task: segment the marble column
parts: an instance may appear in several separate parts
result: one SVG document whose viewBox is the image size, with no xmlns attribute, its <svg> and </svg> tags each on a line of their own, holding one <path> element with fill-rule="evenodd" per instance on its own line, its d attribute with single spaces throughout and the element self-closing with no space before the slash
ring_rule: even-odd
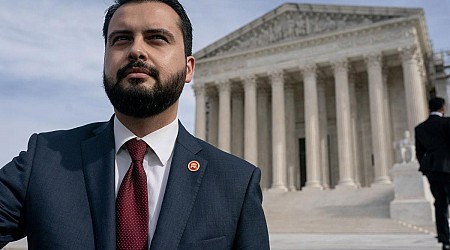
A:
<svg viewBox="0 0 450 250">
<path fill-rule="evenodd" d="M 320 142 L 320 146 L 321 150 L 320 154 L 321 158 L 321 162 L 320 163 L 322 176 L 321 177 L 323 189 L 330 189 L 329 162 L 328 137 L 328 128 L 327 101 L 327 97 L 326 92 L 327 84 L 324 80 L 318 81 L 318 94 L 319 112 Z"/>
<path fill-rule="evenodd" d="M 411 47 L 406 47 L 399 50 L 402 63 L 403 72 L 405 89 L 406 103 L 406 107 L 408 123 L 408 128 L 410 132 L 412 138 L 414 138 L 414 130 L 415 126 L 416 126 L 427 118 L 427 109 L 426 102 L 425 87 L 422 81 L 420 70 L 419 62 L 419 58 L 420 54 L 416 46 L 409 46 Z"/>
<path fill-rule="evenodd" d="M 219 97 L 219 115 L 218 134 L 219 132 L 218 140 L 218 144 L 219 148 L 226 152 L 231 152 L 231 84 L 228 80 L 218 81 Z"/>
<path fill-rule="evenodd" d="M 353 162 L 351 122 L 350 100 L 349 91 L 348 70 L 347 59 L 334 61 L 332 64 L 335 79 L 336 109 L 338 147 L 339 169 L 339 184 L 335 187 L 346 187 L 357 188 L 353 178 Z"/>
<path fill-rule="evenodd" d="M 244 156 L 244 100 L 243 89 L 235 86 L 232 90 L 231 101 L 232 101 L 231 106 L 231 118 L 233 126 L 231 134 L 231 153 L 241 158 L 245 157 Z"/>
<path fill-rule="evenodd" d="M 357 102 L 358 96 L 356 92 L 357 88 L 357 78 L 355 74 L 349 74 L 349 86 L 351 118 L 352 147 L 353 165 L 354 172 L 353 174 L 355 183 L 357 187 L 361 187 L 361 181 L 362 165 L 360 162 L 360 157 L 362 154 L 361 148 L 359 141 L 361 139 L 359 135 L 359 126 L 362 126 L 358 116 L 358 106 L 362 104 Z"/>
<path fill-rule="evenodd" d="M 198 83 L 197 83 L 193 85 L 192 86 L 196 100 L 195 127 L 195 136 L 201 139 L 204 140 L 206 139 L 206 107 L 205 109 L 206 101 L 206 90 L 204 84 Z"/>
<path fill-rule="evenodd" d="M 207 138 L 209 143 L 213 145 L 218 147 L 218 119 L 219 113 L 218 98 L 218 94 L 216 89 L 215 87 L 210 89 L 207 94 L 208 98 L 208 111 L 209 109 L 208 116 L 208 133 Z"/>
<path fill-rule="evenodd" d="M 292 83 L 288 83 L 290 84 L 285 84 L 285 115 L 286 137 L 286 158 L 288 181 L 288 187 L 289 191 L 297 191 L 297 183 L 296 178 L 299 167 L 297 163 L 299 156 L 297 145 L 296 124 L 296 115 L 295 96 L 296 86 Z"/>
<path fill-rule="evenodd" d="M 272 153 L 271 120 L 271 103 L 270 99 L 271 91 L 270 86 L 264 85 L 257 89 L 257 99 L 258 109 L 257 114 L 258 124 L 257 122 L 258 130 L 258 141 L 262 142 L 258 147 L 258 165 L 261 169 L 261 187 L 264 189 L 270 189 L 272 182 L 273 171 L 272 156 L 271 151 Z"/>
<path fill-rule="evenodd" d="M 305 114 L 305 116 L 306 155 L 307 179 L 305 188 L 312 188 L 323 189 L 320 180 L 320 131 L 319 122 L 318 99 L 316 71 L 316 65 L 308 65 L 302 69 L 304 85 Z"/>
<path fill-rule="evenodd" d="M 388 75 L 388 71 L 386 66 L 384 66 L 382 72 L 383 78 L 384 100 L 384 118 L 386 126 L 385 139 L 388 146 L 387 151 L 388 156 L 387 161 L 387 165 L 389 166 L 389 170 L 394 163 L 393 156 L 394 158 L 394 149 L 393 145 L 392 128 L 391 118 L 390 105 L 389 94 Z"/>
<path fill-rule="evenodd" d="M 286 157 L 286 140 L 285 117 L 285 104 L 284 81 L 284 74 L 282 70 L 278 71 L 270 72 L 270 76 L 272 92 L 272 137 L 273 181 L 271 189 L 274 190 L 287 191 L 287 180 Z"/>
<path fill-rule="evenodd" d="M 384 95 L 381 54 L 370 54 L 365 59 L 367 65 L 368 73 L 369 96 L 370 106 L 370 114 L 372 134 L 372 140 L 374 159 L 374 184 L 390 184 L 391 182 L 388 173 L 389 166 L 388 165 L 388 158 L 389 156 L 387 151 L 390 147 L 390 143 L 387 142 L 385 134 L 387 130 L 385 119 L 384 104 Z"/>
<path fill-rule="evenodd" d="M 249 162 L 255 165 L 259 164 L 258 163 L 258 142 L 257 138 L 258 134 L 257 123 L 257 93 L 256 76 L 250 76 L 243 79 L 244 84 L 245 100 L 244 99 L 245 107 L 244 116 L 245 121 L 244 128 L 245 126 L 244 133 L 244 158 Z"/>
</svg>

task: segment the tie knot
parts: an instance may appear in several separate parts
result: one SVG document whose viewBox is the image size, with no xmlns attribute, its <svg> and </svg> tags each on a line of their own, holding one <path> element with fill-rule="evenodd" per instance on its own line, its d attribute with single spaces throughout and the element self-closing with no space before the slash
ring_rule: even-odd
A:
<svg viewBox="0 0 450 250">
<path fill-rule="evenodd" d="M 132 160 L 133 161 L 137 161 L 142 162 L 146 153 L 147 149 L 147 145 L 143 140 L 139 140 L 135 138 L 126 142 L 125 145 L 129 153 Z"/>
</svg>

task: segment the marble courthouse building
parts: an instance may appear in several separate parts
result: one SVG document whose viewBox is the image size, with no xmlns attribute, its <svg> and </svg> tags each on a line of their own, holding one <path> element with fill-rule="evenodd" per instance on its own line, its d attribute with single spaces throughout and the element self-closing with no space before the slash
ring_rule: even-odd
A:
<svg viewBox="0 0 450 250">
<path fill-rule="evenodd" d="M 287 3 L 282 5 L 194 54 L 197 60 L 193 87 L 196 99 L 196 116 L 195 135 L 222 149 L 259 166 L 262 170 L 261 184 L 264 189 L 287 190 L 366 187 L 391 183 L 390 168 L 400 159 L 393 142 L 401 140 L 405 131 L 409 131 L 413 139 L 414 127 L 428 116 L 426 99 L 434 89 L 427 65 L 432 53 L 423 10 L 414 8 L 342 6 Z"/>
</svg>

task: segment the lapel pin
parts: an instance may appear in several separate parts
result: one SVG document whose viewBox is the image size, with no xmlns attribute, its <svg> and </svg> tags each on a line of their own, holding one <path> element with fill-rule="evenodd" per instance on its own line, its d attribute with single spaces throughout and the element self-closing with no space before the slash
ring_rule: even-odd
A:
<svg viewBox="0 0 450 250">
<path fill-rule="evenodd" d="M 194 172 L 198 171 L 200 167 L 200 166 L 199 162 L 195 161 L 190 161 L 188 165 L 188 167 L 189 171 Z"/>
</svg>

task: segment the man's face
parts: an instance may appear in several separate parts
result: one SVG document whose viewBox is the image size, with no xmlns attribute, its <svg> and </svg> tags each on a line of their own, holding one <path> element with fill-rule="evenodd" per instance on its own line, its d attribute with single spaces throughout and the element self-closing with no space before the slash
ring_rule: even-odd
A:
<svg viewBox="0 0 450 250">
<path fill-rule="evenodd" d="M 139 118 L 152 116 L 162 112 L 172 105 L 177 102 L 185 83 L 191 81 L 194 67 L 194 57 L 185 57 L 182 31 L 179 26 L 179 18 L 176 12 L 167 5 L 159 2 L 146 2 L 144 3 L 131 3 L 121 6 L 114 14 L 109 25 L 105 50 L 104 67 L 104 84 L 106 92 L 115 109 L 126 115 Z"/>
</svg>

